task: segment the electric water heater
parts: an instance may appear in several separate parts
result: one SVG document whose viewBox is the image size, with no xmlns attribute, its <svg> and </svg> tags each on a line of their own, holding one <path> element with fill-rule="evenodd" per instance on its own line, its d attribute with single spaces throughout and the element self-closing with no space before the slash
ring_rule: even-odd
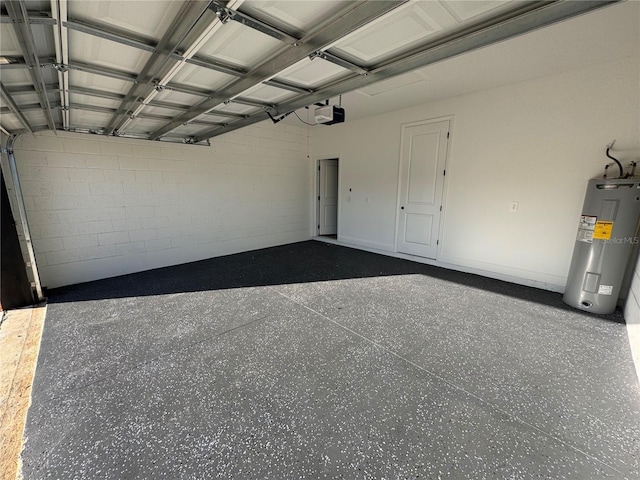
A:
<svg viewBox="0 0 640 480">
<path fill-rule="evenodd" d="M 580 220 L 563 301 L 570 306 L 600 314 L 612 313 L 615 309 L 625 273 L 635 246 L 640 242 L 638 235 L 640 212 L 640 177 L 611 179 L 593 179 L 589 181 Z"/>
</svg>

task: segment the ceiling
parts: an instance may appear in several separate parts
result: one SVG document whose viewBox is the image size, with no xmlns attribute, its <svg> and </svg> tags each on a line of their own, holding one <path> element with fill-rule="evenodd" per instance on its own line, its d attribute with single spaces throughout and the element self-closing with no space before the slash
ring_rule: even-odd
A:
<svg viewBox="0 0 640 480">
<path fill-rule="evenodd" d="M 25 0 L 0 2 L 0 37 L 1 129 L 9 134 L 58 130 L 199 144 L 213 137 L 270 118 L 277 122 L 294 110 L 352 92 L 344 98 L 351 118 L 431 100 L 444 93 L 450 96 L 573 67 L 603 56 L 634 51 L 627 39 L 638 31 L 638 2 L 602 9 L 616 1 L 487 1 L 431 0 L 395 1 L 313 0 L 145 1 L 127 0 Z"/>
<path fill-rule="evenodd" d="M 343 96 L 342 101 L 349 121 L 404 108 L 450 98 L 478 91 L 530 80 L 595 65 L 612 66 L 618 60 L 631 58 L 640 63 L 640 1 L 629 1 L 574 18 L 521 36 L 439 62 L 403 75 L 357 90 Z M 640 70 L 638 70 L 638 88 L 640 88 Z"/>
</svg>

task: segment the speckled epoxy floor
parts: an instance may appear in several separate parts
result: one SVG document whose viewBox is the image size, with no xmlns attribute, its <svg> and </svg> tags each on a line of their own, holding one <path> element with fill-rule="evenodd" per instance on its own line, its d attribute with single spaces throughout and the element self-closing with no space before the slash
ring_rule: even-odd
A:
<svg viewBox="0 0 640 480">
<path fill-rule="evenodd" d="M 65 288 L 51 292 L 26 434 L 28 438 L 23 456 L 25 479 L 230 478 L 240 479 L 395 478 L 638 478 L 640 474 L 640 392 L 621 315 L 593 316 L 563 306 L 560 295 L 317 242 L 305 242 Z"/>
</svg>

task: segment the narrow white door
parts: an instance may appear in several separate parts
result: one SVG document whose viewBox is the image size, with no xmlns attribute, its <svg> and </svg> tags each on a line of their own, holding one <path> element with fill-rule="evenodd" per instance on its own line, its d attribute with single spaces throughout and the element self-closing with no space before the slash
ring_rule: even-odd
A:
<svg viewBox="0 0 640 480">
<path fill-rule="evenodd" d="M 337 219 L 338 197 L 338 159 L 323 159 L 319 161 L 318 184 L 318 235 L 333 235 L 337 234 Z"/>
<path fill-rule="evenodd" d="M 449 132 L 449 121 L 403 126 L 401 141 L 400 176 L 400 192 L 398 214 L 397 248 L 399 252 L 435 259 L 437 254 L 441 210 Z"/>
</svg>

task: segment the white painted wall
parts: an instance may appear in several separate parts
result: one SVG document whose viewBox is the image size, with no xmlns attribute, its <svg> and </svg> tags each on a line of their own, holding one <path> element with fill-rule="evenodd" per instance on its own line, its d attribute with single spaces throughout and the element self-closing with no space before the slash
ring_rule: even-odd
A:
<svg viewBox="0 0 640 480">
<path fill-rule="evenodd" d="M 420 120 L 452 116 L 452 134 L 445 186 L 444 211 L 438 261 L 465 270 L 481 271 L 491 276 L 510 279 L 559 291 L 564 289 L 587 179 L 600 175 L 607 160 L 604 155 L 605 145 L 617 138 L 614 152 L 624 163 L 640 159 L 639 118 L 640 90 L 640 68 L 636 57 L 483 91 L 334 126 L 319 126 L 312 129 L 313 158 L 340 157 L 339 241 L 394 253 L 401 124 Z M 513 200 L 519 202 L 519 212 L 510 214 L 508 207 Z"/>
<path fill-rule="evenodd" d="M 624 317 L 626 322 L 630 346 L 635 364 L 638 377 L 640 381 L 640 257 L 638 257 L 635 267 L 631 283 L 631 287 L 625 304 Z"/>
<path fill-rule="evenodd" d="M 625 307 L 625 318 L 627 322 L 636 325 L 636 328 L 640 328 L 640 257 L 638 257 L 637 262 L 635 266 L 630 288 Z M 640 342 L 640 330 L 638 333 L 638 341 Z"/>
<path fill-rule="evenodd" d="M 262 123 L 212 139 L 212 147 L 182 145 L 58 132 L 57 136 L 50 132 L 17 137 L 15 153 L 42 283 L 49 288 L 302 240 L 310 239 L 308 130 L 292 126 Z"/>
</svg>

